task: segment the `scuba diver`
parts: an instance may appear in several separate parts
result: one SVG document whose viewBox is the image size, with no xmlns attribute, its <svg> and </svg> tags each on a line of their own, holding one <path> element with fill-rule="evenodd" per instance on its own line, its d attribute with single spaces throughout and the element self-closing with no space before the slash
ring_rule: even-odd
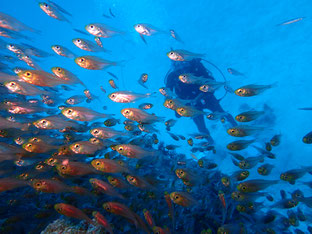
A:
<svg viewBox="0 0 312 234">
<path fill-rule="evenodd" d="M 200 85 L 196 84 L 190 84 L 184 83 L 179 80 L 179 75 L 187 73 L 191 73 L 193 75 L 199 77 L 203 77 L 215 81 L 210 71 L 206 69 L 202 63 L 200 58 L 196 58 L 189 61 L 172 61 L 173 67 L 167 74 L 165 80 L 166 87 L 175 93 L 177 97 L 183 100 L 192 100 L 193 102 L 191 105 L 197 109 L 200 110 L 208 109 L 213 112 L 219 112 L 224 113 L 224 116 L 227 120 L 230 123 L 234 126 L 238 125 L 237 124 L 232 116 L 224 111 L 220 104 L 220 100 L 216 99 L 213 92 L 203 92 L 199 90 Z M 205 125 L 204 116 L 201 114 L 192 118 L 197 127 L 199 132 L 210 136 L 209 142 L 210 140 L 213 144 L 213 140 L 210 135 L 209 131 Z M 182 117 L 176 113 L 177 118 Z"/>
</svg>

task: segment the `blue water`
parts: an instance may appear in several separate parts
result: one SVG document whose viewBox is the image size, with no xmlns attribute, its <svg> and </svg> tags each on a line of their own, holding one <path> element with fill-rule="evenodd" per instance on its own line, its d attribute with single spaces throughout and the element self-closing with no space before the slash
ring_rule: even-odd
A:
<svg viewBox="0 0 312 234">
<path fill-rule="evenodd" d="M 14 17 L 27 25 L 40 31 L 41 33 L 21 32 L 31 38 L 31 41 L 9 39 L 2 37 L 7 43 L 15 43 L 26 42 L 52 54 L 51 45 L 58 44 L 65 46 L 79 56 L 86 55 L 93 55 L 113 61 L 122 61 L 122 66 L 111 67 L 106 70 L 93 71 L 84 69 L 75 64 L 74 60 L 56 55 L 38 59 L 40 67 L 48 73 L 53 66 L 61 66 L 76 74 L 99 99 L 82 105 L 99 112 L 115 114 L 122 121 L 126 120 L 119 111 L 123 108 L 135 107 L 144 102 L 150 102 L 155 106 L 148 112 L 167 119 L 176 118 L 174 111 L 168 109 L 163 106 L 164 97 L 157 90 L 165 85 L 164 78 L 173 63 L 165 54 L 172 49 L 182 49 L 205 55 L 205 59 L 218 66 L 226 76 L 227 84 L 235 90 L 243 85 L 254 84 L 267 85 L 275 83 L 274 87 L 257 96 L 246 98 L 229 93 L 222 99 L 221 104 L 225 111 L 235 116 L 241 112 L 251 109 L 262 110 L 264 103 L 273 110 L 268 115 L 262 133 L 248 139 L 256 139 L 255 145 L 262 147 L 276 134 L 281 134 L 281 144 L 272 151 L 276 156 L 276 160 L 264 161 L 275 166 L 270 175 L 266 177 L 259 176 L 256 170 L 258 166 L 250 170 L 250 179 L 263 179 L 278 180 L 282 172 L 307 166 L 312 166 L 311 153 L 311 145 L 302 143 L 302 137 L 312 130 L 311 118 L 312 112 L 297 109 L 301 107 L 311 107 L 310 92 L 312 71 L 310 65 L 312 50 L 310 43 L 312 37 L 310 31 L 312 2 L 307 0 L 297 1 L 291 0 L 277 1 L 245 0 L 227 1 L 222 0 L 198 1 L 104 1 L 95 0 L 85 1 L 57 1 L 58 4 L 71 13 L 72 17 L 67 17 L 71 23 L 59 21 L 48 16 L 40 9 L 37 1 L 13 1 L 2 1 L 0 11 Z M 226 134 L 227 125 L 217 121 L 210 121 L 204 118 L 214 140 L 217 152 L 194 153 L 197 158 L 206 157 L 214 160 L 222 173 L 229 175 L 238 170 L 234 165 L 226 147 L 228 143 L 238 139 Z M 112 53 L 94 53 L 81 50 L 72 43 L 72 39 L 79 37 L 93 41 L 94 37 L 80 34 L 74 28 L 87 32 L 84 28 L 88 23 L 103 23 L 121 30 L 125 34 L 109 38 L 102 38 L 103 46 Z M 110 87 L 108 80 L 113 78 L 106 71 L 114 73 L 119 79 L 115 81 L 120 90 L 127 90 L 139 93 L 157 92 L 153 97 L 129 104 L 114 103 L 106 96 L 115 90 Z M 299 188 L 307 198 L 312 195 L 310 187 L 301 184 L 302 181 L 311 181 L 311 177 L 308 173 L 293 186 L 283 181 L 264 190 L 275 198 L 275 202 L 264 201 L 262 211 L 267 211 L 272 204 L 280 200 L 279 190 L 284 189 L 288 194 Z M 146 45 L 132 26 L 138 23 L 147 23 L 167 32 L 172 28 L 182 38 L 182 43 L 172 38 L 169 33 L 160 33 L 146 38 Z M 163 123 L 158 123 L 154 126 L 159 130 L 158 139 L 166 144 L 175 144 L 181 146 L 175 151 L 185 155 L 195 166 L 196 162 L 191 156 L 191 147 L 184 141 L 175 141 L 167 134 Z M 188 138 L 190 134 L 198 132 L 191 118 L 181 117 L 171 131 L 177 135 L 182 135 Z M 61 98 L 65 99 L 75 94 L 83 94 L 84 87 L 76 85 L 73 91 L 61 91 Z M 142 73 L 148 73 L 148 90 L 139 85 L 137 81 Z M 218 82 L 223 80 L 218 71 L 204 62 Z M 259 154 L 252 146 L 241 153 L 246 157 Z M 245 76 L 233 76 L 226 71 L 229 67 L 242 72 Z M 300 222 L 299 228 L 306 233 L 310 221 Z M 286 25 L 279 24 L 298 17 L 305 17 L 300 21 Z M 301 202 L 299 208 L 311 215 L 311 210 Z M 215 93 L 216 98 L 221 98 L 226 91 L 222 88 Z M 21 206 L 12 206 L 9 213 L 20 212 Z M 251 225 L 246 221 L 247 232 L 254 233 Z M 106 18 L 102 14 L 109 15 L 109 8 L 116 17 Z M 21 61 L 8 67 L 25 66 Z M 14 55 L 10 51 L 3 49 L 0 53 Z M 274 209 L 285 216 L 287 212 L 282 209 Z M 4 221 L 8 216 L 4 211 L 0 218 Z M 185 233 L 188 228 L 182 228 L 175 233 Z M 167 218 L 168 223 L 161 223 L 157 226 L 171 226 Z M 113 129 L 124 130 L 121 123 Z M 140 232 L 131 225 L 131 233 Z M 9 199 L 8 195 L 0 194 L 1 199 Z M 192 194 L 201 193 L 195 186 Z M 115 227 L 119 225 L 115 220 L 110 218 Z M 290 227 L 287 231 L 292 232 L 298 227 Z M 135 195 L 126 202 L 129 206 Z M 101 91 L 100 86 L 105 87 L 106 94 Z M 177 188 L 165 187 L 172 192 Z M 40 199 L 40 193 L 33 200 Z M 122 225 L 129 224 L 124 219 Z M 148 201 L 145 208 L 150 209 Z M 107 110 L 103 110 L 102 106 L 107 106 Z M 105 217 L 109 215 L 102 210 Z"/>
</svg>

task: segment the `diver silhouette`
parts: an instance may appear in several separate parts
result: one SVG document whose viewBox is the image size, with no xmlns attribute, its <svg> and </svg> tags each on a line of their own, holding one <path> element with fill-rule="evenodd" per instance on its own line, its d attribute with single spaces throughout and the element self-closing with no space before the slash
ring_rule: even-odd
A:
<svg viewBox="0 0 312 234">
<path fill-rule="evenodd" d="M 185 100 L 195 100 L 195 103 L 192 103 L 192 106 L 199 110 L 208 109 L 213 112 L 224 112 L 224 111 L 220 104 L 220 100 L 217 99 L 212 92 L 203 92 L 199 90 L 200 85 L 196 84 L 188 84 L 184 83 L 179 80 L 179 75 L 186 73 L 190 73 L 198 77 L 203 77 L 208 79 L 215 80 L 210 71 L 206 69 L 202 63 L 200 58 L 196 58 L 189 61 L 172 61 L 172 68 L 168 72 L 166 76 L 165 81 L 166 87 L 175 93 L 178 98 Z M 210 133 L 206 126 L 203 115 L 198 115 L 192 118 L 197 127 L 199 132 L 205 134 L 210 135 Z M 225 113 L 225 117 L 229 123 L 235 126 L 237 125 L 231 114 Z M 182 117 L 177 114 L 176 114 L 177 117 Z"/>
</svg>

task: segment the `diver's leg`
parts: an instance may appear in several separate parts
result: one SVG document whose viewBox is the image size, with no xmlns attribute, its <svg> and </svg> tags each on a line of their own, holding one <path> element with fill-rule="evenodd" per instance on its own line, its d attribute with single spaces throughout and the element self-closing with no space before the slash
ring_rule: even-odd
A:
<svg viewBox="0 0 312 234">
<path fill-rule="evenodd" d="M 212 111 L 213 112 L 225 112 L 221 106 L 219 102 L 215 97 L 214 95 L 209 95 L 208 97 L 207 95 L 205 99 L 201 99 L 205 102 L 204 107 Z M 225 116 L 228 121 L 234 126 L 238 125 L 237 124 L 232 115 L 228 113 Z"/>
<path fill-rule="evenodd" d="M 193 120 L 196 125 L 199 132 L 202 133 L 209 135 L 210 137 L 209 142 L 212 143 L 214 142 L 211 136 L 210 135 L 210 133 L 208 129 L 207 129 L 205 124 L 203 115 L 199 115 L 195 117 L 194 116 Z"/>
</svg>

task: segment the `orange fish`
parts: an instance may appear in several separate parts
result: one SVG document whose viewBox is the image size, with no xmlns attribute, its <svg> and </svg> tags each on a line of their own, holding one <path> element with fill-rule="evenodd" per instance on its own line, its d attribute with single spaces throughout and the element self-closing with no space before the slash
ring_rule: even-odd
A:
<svg viewBox="0 0 312 234">
<path fill-rule="evenodd" d="M 110 184 L 103 181 L 95 178 L 91 178 L 89 181 L 93 187 L 97 189 L 101 192 L 103 192 L 103 193 L 113 197 L 117 197 L 123 199 L 125 198 L 115 190 Z"/>
<path fill-rule="evenodd" d="M 124 173 L 124 172 L 128 173 L 130 172 L 128 168 L 121 165 L 116 161 L 115 160 L 107 159 L 96 159 L 92 161 L 91 160 L 91 164 L 95 169 L 105 173 Z"/>
<path fill-rule="evenodd" d="M 105 230 L 111 234 L 113 234 L 113 232 L 110 224 L 106 219 L 100 212 L 94 211 L 92 214 L 93 216 L 96 220 L 98 224 L 102 225 L 105 229 Z"/>
<path fill-rule="evenodd" d="M 71 205 L 63 203 L 58 203 L 54 205 L 55 210 L 59 213 L 68 217 L 74 218 L 87 221 L 88 223 L 93 224 L 95 223 L 84 213 L 84 212 L 77 208 Z"/>
</svg>

